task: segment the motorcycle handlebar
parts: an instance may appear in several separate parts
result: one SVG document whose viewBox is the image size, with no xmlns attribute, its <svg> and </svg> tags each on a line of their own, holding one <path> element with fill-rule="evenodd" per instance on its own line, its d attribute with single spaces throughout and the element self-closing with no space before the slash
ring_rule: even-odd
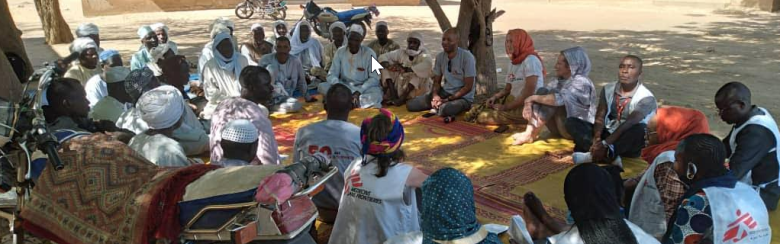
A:
<svg viewBox="0 0 780 244">
<path fill-rule="evenodd" d="M 49 141 L 42 144 L 41 147 L 44 152 L 48 157 L 48 159 L 51 164 L 54 168 L 55 171 L 58 171 L 64 169 L 64 165 L 58 155 L 57 150 L 57 146 L 58 146 L 56 142 Z"/>
</svg>

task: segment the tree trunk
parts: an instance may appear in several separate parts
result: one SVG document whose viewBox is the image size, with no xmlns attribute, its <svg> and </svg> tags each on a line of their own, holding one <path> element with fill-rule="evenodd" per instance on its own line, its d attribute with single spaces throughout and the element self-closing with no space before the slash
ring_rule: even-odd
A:
<svg viewBox="0 0 780 244">
<path fill-rule="evenodd" d="M 5 53 L 13 53 L 21 57 L 25 62 L 25 76 L 21 78 L 25 80 L 33 71 L 33 67 L 27 55 L 24 44 L 21 38 L 22 33 L 16 26 L 12 16 L 11 15 L 7 0 L 0 0 L 0 40 L 5 40 L 0 43 L 0 49 Z"/>
<path fill-rule="evenodd" d="M 503 10 L 497 13 L 495 10 L 491 11 L 492 0 L 462 0 L 458 22 L 458 27 L 460 34 L 460 47 L 468 49 L 475 56 L 476 62 L 477 75 L 476 79 L 477 83 L 476 92 L 477 95 L 490 95 L 498 90 L 495 56 L 492 45 L 493 45 L 492 24 L 495 19 L 503 13 Z"/>
<path fill-rule="evenodd" d="M 450 22 L 437 0 L 426 0 L 427 5 L 430 7 L 434 15 L 435 16 L 442 31 L 446 31 L 448 29 L 452 28 L 452 26 Z"/>
<path fill-rule="evenodd" d="M 55 44 L 68 43 L 72 42 L 74 38 L 69 27 L 62 16 L 58 0 L 34 0 L 37 11 L 42 23 L 44 32 L 45 33 L 46 43 L 50 45 Z"/>
</svg>

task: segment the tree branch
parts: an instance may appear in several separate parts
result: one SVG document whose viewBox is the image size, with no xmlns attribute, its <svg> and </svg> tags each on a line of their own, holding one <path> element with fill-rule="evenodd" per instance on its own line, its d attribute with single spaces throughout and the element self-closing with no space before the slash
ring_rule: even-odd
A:
<svg viewBox="0 0 780 244">
<path fill-rule="evenodd" d="M 449 20 L 440 5 L 437 0 L 426 0 L 427 5 L 430 7 L 442 31 L 446 31 L 448 29 L 452 28 L 451 22 Z"/>
</svg>

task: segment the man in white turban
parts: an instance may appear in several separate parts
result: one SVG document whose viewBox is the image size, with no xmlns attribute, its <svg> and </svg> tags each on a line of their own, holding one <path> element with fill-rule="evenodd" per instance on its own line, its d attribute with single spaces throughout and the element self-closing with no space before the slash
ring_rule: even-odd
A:
<svg viewBox="0 0 780 244">
<path fill-rule="evenodd" d="M 79 25 L 75 31 L 76 36 L 77 38 L 86 37 L 91 38 L 96 44 L 98 48 L 98 53 L 102 53 L 103 49 L 100 46 L 101 42 L 100 39 L 99 30 L 98 26 L 92 23 L 84 23 L 80 25 Z"/>
<path fill-rule="evenodd" d="M 94 76 L 102 73 L 102 67 L 98 63 L 99 58 L 98 55 L 97 45 L 91 38 L 85 37 L 74 39 L 72 45 L 73 51 L 80 53 L 79 58 L 78 57 L 79 63 L 71 66 L 64 75 L 65 78 L 72 78 L 78 80 L 82 86 L 91 78 Z"/>
<path fill-rule="evenodd" d="M 320 81 L 313 81 L 313 77 L 324 77 L 326 72 L 322 68 L 322 52 L 323 48 L 321 43 L 316 39 L 311 37 L 312 28 L 307 21 L 300 21 L 296 26 L 290 40 L 292 49 L 290 54 L 300 59 L 303 66 L 303 68 L 307 75 L 307 83 L 311 84 L 315 86 Z"/>
<path fill-rule="evenodd" d="M 161 23 L 157 23 L 150 25 L 151 28 L 155 33 L 158 38 L 160 44 L 167 44 L 170 48 L 174 50 L 178 50 L 178 45 L 174 42 L 169 39 L 169 29 L 165 24 Z"/>
<path fill-rule="evenodd" d="M 256 65 L 264 55 L 272 53 L 274 50 L 274 44 L 269 42 L 265 41 L 265 33 L 264 29 L 261 24 L 255 23 L 250 27 L 249 41 L 242 44 L 240 48 L 241 54 L 245 56 L 249 61 L 249 65 Z"/>
<path fill-rule="evenodd" d="M 337 50 L 342 47 L 346 45 L 345 38 L 347 28 L 343 22 L 333 22 L 329 27 L 330 38 L 331 42 L 330 42 L 324 47 L 323 60 L 324 68 L 326 72 L 329 71 L 332 64 L 333 59 Z"/>
<path fill-rule="evenodd" d="M 349 30 L 347 47 L 339 49 L 336 53 L 330 70 L 327 77 L 327 82 L 319 85 L 318 90 L 321 94 L 326 94 L 331 85 L 340 83 L 346 85 L 352 91 L 353 103 L 356 108 L 370 108 L 368 107 L 380 108 L 383 97 L 378 74 L 371 71 L 371 67 L 372 59 L 377 57 L 374 51 L 367 47 L 362 45 L 364 29 L 358 25 L 352 25 Z"/>
<path fill-rule="evenodd" d="M 288 31 L 289 30 L 288 25 L 284 20 L 278 20 L 272 23 L 272 30 L 274 35 L 270 36 L 265 40 L 269 42 L 270 43 L 275 44 L 277 38 L 280 37 L 284 36 L 285 37 L 290 38 Z"/>
<path fill-rule="evenodd" d="M 94 107 L 97 102 L 104 97 L 108 96 L 108 92 L 107 90 L 106 83 L 102 75 L 95 75 L 87 81 L 84 86 L 87 96 L 89 103 L 90 108 Z M 112 67 L 123 66 L 123 61 L 121 56 L 117 51 L 112 49 L 108 49 L 101 52 L 99 57 L 101 65 L 104 71 Z"/>
<path fill-rule="evenodd" d="M 149 129 L 133 137 L 129 144 L 129 146 L 148 160 L 157 165 L 167 167 L 182 167 L 192 165 L 184 150 L 174 136 L 174 131 L 183 124 L 183 116 L 186 108 L 182 102 L 182 97 L 179 91 L 175 88 L 171 86 L 160 86 L 142 95 L 138 102 L 137 107 L 139 113 L 144 122 L 149 126 Z"/>
<path fill-rule="evenodd" d="M 114 123 L 118 120 L 122 113 L 128 109 L 128 105 L 132 102 L 130 97 L 127 93 L 124 86 L 124 81 L 131 71 L 125 67 L 120 66 L 116 67 L 109 67 L 100 75 L 106 84 L 108 95 L 99 100 L 91 110 L 88 116 L 94 120 L 108 120 Z"/>
<path fill-rule="evenodd" d="M 223 157 L 219 162 L 215 162 L 213 164 L 225 166 L 225 167 L 250 165 L 250 163 L 255 157 L 258 149 L 259 137 L 259 131 L 251 121 L 244 119 L 237 119 L 227 123 L 221 133 L 221 140 L 219 140 L 220 145 L 223 150 Z"/>
<path fill-rule="evenodd" d="M 131 57 L 131 70 L 143 69 L 152 59 L 150 52 L 151 49 L 159 45 L 159 40 L 157 36 L 154 32 L 151 27 L 147 26 L 143 26 L 138 29 L 137 33 L 141 42 L 143 47 Z"/>
<path fill-rule="evenodd" d="M 205 92 L 205 97 L 208 101 L 200 117 L 209 120 L 211 116 L 219 103 L 227 98 L 240 96 L 241 86 L 238 81 L 241 72 L 244 67 L 248 66 L 248 60 L 236 50 L 233 37 L 223 32 L 216 35 L 213 41 L 214 45 L 212 50 L 214 57 L 205 64 L 201 79 L 203 88 Z"/>
<path fill-rule="evenodd" d="M 202 77 L 203 73 L 203 69 L 206 63 L 214 57 L 213 50 L 214 44 L 213 40 L 217 34 L 222 33 L 226 33 L 232 36 L 233 31 L 233 27 L 229 27 L 232 25 L 232 22 L 227 22 L 221 18 L 214 21 L 216 22 L 212 24 L 210 31 L 210 36 L 211 40 L 205 44 L 198 61 L 198 72 Z"/>
<path fill-rule="evenodd" d="M 424 48 L 422 35 L 418 32 L 411 32 L 407 39 L 407 44 L 406 48 L 393 51 L 380 56 L 378 60 L 385 69 L 381 75 L 382 77 L 381 82 L 384 94 L 384 102 L 389 105 L 400 106 L 404 105 L 408 99 L 411 99 L 428 93 L 432 84 L 431 79 L 433 68 L 433 60 L 426 49 Z"/>
<path fill-rule="evenodd" d="M 375 52 L 377 56 L 381 56 L 384 54 L 400 49 L 400 45 L 399 45 L 391 39 L 388 38 L 389 34 L 388 24 L 384 21 L 380 21 L 376 23 L 375 32 L 377 39 L 371 42 L 367 46 Z"/>
</svg>

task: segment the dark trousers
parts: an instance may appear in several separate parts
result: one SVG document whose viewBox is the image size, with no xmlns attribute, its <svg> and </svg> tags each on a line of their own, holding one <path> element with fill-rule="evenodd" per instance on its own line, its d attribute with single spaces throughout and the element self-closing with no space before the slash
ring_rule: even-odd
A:
<svg viewBox="0 0 780 244">
<path fill-rule="evenodd" d="M 440 107 L 438 113 L 439 116 L 455 116 L 460 113 L 469 110 L 472 103 L 462 98 L 442 104 Z M 407 110 L 411 112 L 417 112 L 429 110 L 432 108 L 431 103 L 433 96 L 432 92 L 427 94 L 419 96 L 407 102 Z M 443 98 L 452 95 L 447 93 L 441 88 L 438 95 Z"/>
<path fill-rule="evenodd" d="M 646 124 L 639 123 L 631 127 L 627 130 L 613 143 L 614 151 L 609 159 L 615 159 L 617 156 L 635 158 L 641 156 L 641 152 L 645 145 Z M 589 152 L 593 142 L 593 124 L 576 118 L 567 118 L 565 125 L 566 128 L 571 135 L 575 143 L 574 152 Z M 602 132 L 601 139 L 605 139 L 612 134 L 605 128 Z"/>
</svg>

